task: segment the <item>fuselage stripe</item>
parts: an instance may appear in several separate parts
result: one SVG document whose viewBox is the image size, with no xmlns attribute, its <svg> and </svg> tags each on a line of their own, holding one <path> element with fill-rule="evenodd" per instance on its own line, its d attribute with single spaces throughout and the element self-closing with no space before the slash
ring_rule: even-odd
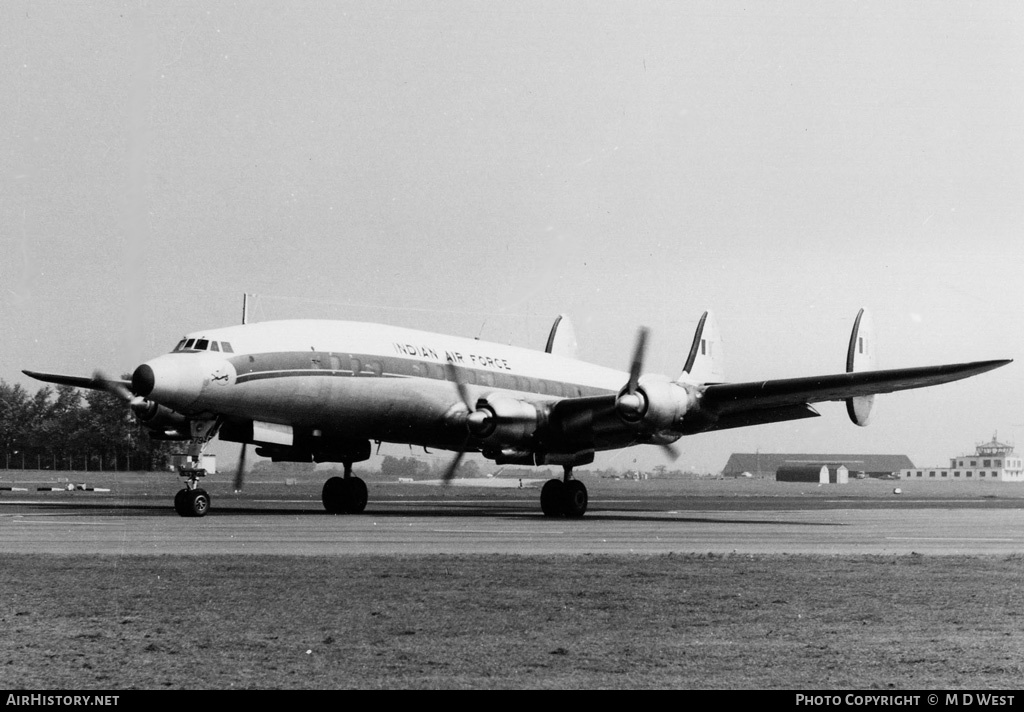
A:
<svg viewBox="0 0 1024 712">
<path fill-rule="evenodd" d="M 230 360 L 236 371 L 236 384 L 275 378 L 339 377 L 346 378 L 421 378 L 431 380 L 450 381 L 448 369 L 440 363 L 369 354 L 333 353 L 302 351 L 235 355 Z M 548 379 L 542 379 L 503 371 L 483 369 L 457 365 L 455 369 L 460 380 L 465 384 L 565 398 L 605 395 L 613 391 L 588 385 Z"/>
</svg>

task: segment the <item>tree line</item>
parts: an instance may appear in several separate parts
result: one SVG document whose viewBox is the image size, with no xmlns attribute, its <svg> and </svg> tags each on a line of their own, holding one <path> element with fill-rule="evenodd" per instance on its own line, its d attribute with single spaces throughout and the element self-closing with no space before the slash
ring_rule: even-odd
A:
<svg viewBox="0 0 1024 712">
<path fill-rule="evenodd" d="M 170 445 L 166 442 L 152 440 L 144 427 L 137 423 L 126 404 L 114 395 L 102 391 L 90 390 L 83 395 L 81 390 L 70 386 L 42 387 L 32 395 L 18 384 L 10 385 L 0 379 L 0 467 L 12 469 L 91 470 L 145 470 L 166 469 L 170 460 Z"/>
</svg>

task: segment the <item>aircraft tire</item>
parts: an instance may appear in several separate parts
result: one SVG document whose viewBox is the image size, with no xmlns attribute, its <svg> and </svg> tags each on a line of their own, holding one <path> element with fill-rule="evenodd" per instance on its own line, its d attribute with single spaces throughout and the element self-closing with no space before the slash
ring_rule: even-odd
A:
<svg viewBox="0 0 1024 712">
<path fill-rule="evenodd" d="M 345 480 L 340 477 L 331 477 L 325 483 L 322 490 L 322 502 L 326 511 L 332 514 L 337 514 L 345 512 L 346 489 Z"/>
<path fill-rule="evenodd" d="M 355 477 L 351 477 L 346 480 L 342 480 L 345 486 L 344 491 L 344 511 L 353 514 L 358 514 L 363 512 L 368 501 L 368 492 L 366 484 L 361 478 Z"/>
<path fill-rule="evenodd" d="M 210 505 L 210 495 L 204 490 L 200 488 L 193 490 L 188 490 L 186 494 L 183 498 L 183 504 L 184 516 L 193 517 L 202 517 L 209 511 Z"/>
<path fill-rule="evenodd" d="M 587 490 L 584 484 L 577 480 L 570 480 L 564 484 L 563 501 L 563 512 L 566 517 L 573 518 L 578 518 L 583 517 L 587 509 L 588 501 L 588 495 Z"/>
<path fill-rule="evenodd" d="M 541 508 L 544 515 L 550 517 L 556 517 L 563 514 L 563 506 L 565 489 L 565 485 L 561 480 L 555 479 L 551 479 L 546 482 L 543 487 L 541 493 Z"/>
<path fill-rule="evenodd" d="M 188 513 L 185 502 L 189 490 L 187 488 L 183 488 L 176 493 L 174 500 L 174 509 L 177 514 L 182 517 L 189 516 Z"/>
</svg>

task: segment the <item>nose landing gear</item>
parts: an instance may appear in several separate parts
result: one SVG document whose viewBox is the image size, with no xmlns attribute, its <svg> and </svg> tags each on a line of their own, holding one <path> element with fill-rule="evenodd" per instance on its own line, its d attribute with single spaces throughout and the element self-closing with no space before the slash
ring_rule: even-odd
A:
<svg viewBox="0 0 1024 712">
<path fill-rule="evenodd" d="M 176 494 L 174 500 L 174 510 L 181 517 L 204 517 L 211 507 L 210 494 L 199 486 L 200 479 L 215 470 L 215 461 L 212 455 L 204 455 L 203 450 L 216 432 L 219 425 L 216 421 L 196 421 L 191 425 L 193 437 L 190 442 L 187 455 L 182 455 L 177 467 L 179 476 L 184 480 L 185 487 Z"/>
<path fill-rule="evenodd" d="M 201 517 L 205 515 L 209 509 L 210 505 L 210 495 L 203 489 L 197 487 L 193 489 L 186 487 L 177 493 L 174 500 L 174 509 L 179 516 L 186 517 Z"/>
</svg>

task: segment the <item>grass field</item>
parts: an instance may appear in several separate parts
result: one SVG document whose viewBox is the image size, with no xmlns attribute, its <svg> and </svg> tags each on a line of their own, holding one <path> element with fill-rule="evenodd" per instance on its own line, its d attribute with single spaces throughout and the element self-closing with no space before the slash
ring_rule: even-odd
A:
<svg viewBox="0 0 1024 712">
<path fill-rule="evenodd" d="M 454 688 L 975 689 L 1017 688 L 1024 677 L 1024 557 L 894 556 L 372 556 L 299 557 L 243 556 L 32 556 L 0 554 L 0 687 L 7 689 L 324 688 Z M 731 508 L 751 497 L 763 508 L 778 496 L 815 508 L 839 497 L 865 505 L 902 506 L 894 486 L 918 503 L 976 497 L 984 506 L 1024 504 L 1024 486 L 998 483 L 902 483 L 861 480 L 842 487 L 756 481 L 634 482 L 587 480 L 594 500 L 639 492 L 681 493 L 704 508 L 719 500 Z M 168 502 L 179 485 L 174 475 L 125 473 L 9 473 L 1 481 L 34 484 L 64 479 L 112 488 L 111 493 L 29 493 L 28 497 L 98 501 L 140 496 Z M 371 496 L 459 498 L 463 490 L 370 481 Z M 274 492 L 319 500 L 319 476 L 290 485 L 276 481 L 250 482 L 248 497 Z M 230 474 L 207 482 L 215 497 L 230 497 Z M 513 489 L 499 494 L 533 503 L 538 492 Z"/>
<path fill-rule="evenodd" d="M 1019 605 L 1024 558 L 747 556 L 511 557 L 92 557 L 0 556 L 3 636 L 0 640 L 0 686 L 8 689 L 255 688 L 455 688 L 978 689 L 1017 688 L 1024 677 L 1024 609 Z"/>
</svg>

